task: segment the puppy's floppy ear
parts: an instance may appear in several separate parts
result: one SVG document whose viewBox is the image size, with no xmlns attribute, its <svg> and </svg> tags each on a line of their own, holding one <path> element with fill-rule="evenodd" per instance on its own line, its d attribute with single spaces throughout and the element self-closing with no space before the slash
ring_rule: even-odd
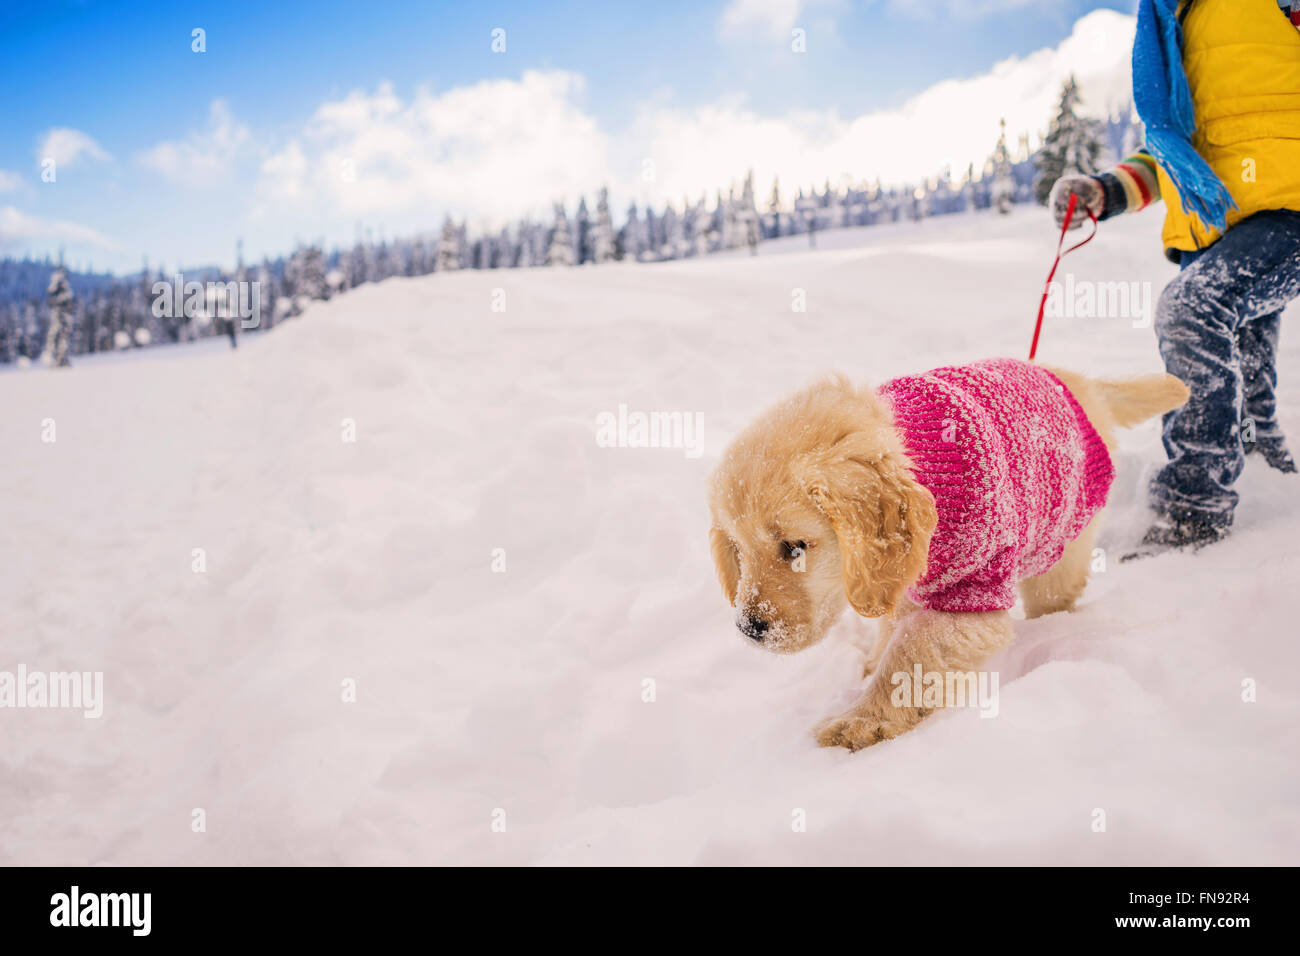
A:
<svg viewBox="0 0 1300 956">
<path fill-rule="evenodd" d="M 798 465 L 795 472 L 804 490 L 830 522 L 835 532 L 842 557 L 842 571 L 847 600 L 858 613 L 867 617 L 880 617 L 893 611 L 905 590 L 925 572 L 930 540 L 938 520 L 932 494 L 917 482 L 905 460 L 895 453 L 884 452 L 863 433 L 854 433 L 838 441 L 823 455 Z"/>
<path fill-rule="evenodd" d="M 710 528 L 710 547 L 718 578 L 728 602 L 734 606 L 740 573 L 737 552 L 734 544 L 728 535 L 716 526 Z"/>
</svg>

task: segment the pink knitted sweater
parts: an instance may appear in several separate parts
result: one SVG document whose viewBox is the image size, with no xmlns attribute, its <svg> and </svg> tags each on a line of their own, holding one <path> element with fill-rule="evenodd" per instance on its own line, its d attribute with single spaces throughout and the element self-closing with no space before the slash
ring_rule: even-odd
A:
<svg viewBox="0 0 1300 956">
<path fill-rule="evenodd" d="M 1047 571 L 1104 504 L 1115 472 L 1108 451 L 1075 398 L 1055 376 L 1041 367 L 1010 359 L 994 359 L 893 379 L 878 390 L 891 407 L 918 480 L 935 496 L 939 521 L 930 545 L 927 571 L 908 593 L 921 606 L 938 610 L 971 612 L 1010 608 L 1015 603 L 1015 581 Z"/>
</svg>

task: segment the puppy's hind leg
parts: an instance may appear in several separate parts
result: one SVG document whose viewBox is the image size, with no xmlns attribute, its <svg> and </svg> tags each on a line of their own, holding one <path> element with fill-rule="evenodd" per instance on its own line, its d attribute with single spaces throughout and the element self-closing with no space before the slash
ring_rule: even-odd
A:
<svg viewBox="0 0 1300 956">
<path fill-rule="evenodd" d="M 1096 527 L 1101 516 L 1097 514 L 1076 539 L 1068 544 L 1058 562 L 1042 574 L 1023 580 L 1018 584 L 1027 619 L 1055 612 L 1072 610 L 1086 586 L 1090 570 Z"/>
<path fill-rule="evenodd" d="M 884 655 L 862 698 L 846 713 L 826 721 L 815 730 L 820 746 L 841 746 L 856 750 L 896 736 L 913 728 L 933 709 L 922 706 L 894 706 L 894 692 L 900 681 L 913 681 L 916 665 L 920 665 L 923 675 L 941 674 L 946 688 L 948 675 L 977 671 L 990 657 L 1013 640 L 1011 619 L 1006 611 L 955 613 L 917 609 L 893 627 Z"/>
</svg>

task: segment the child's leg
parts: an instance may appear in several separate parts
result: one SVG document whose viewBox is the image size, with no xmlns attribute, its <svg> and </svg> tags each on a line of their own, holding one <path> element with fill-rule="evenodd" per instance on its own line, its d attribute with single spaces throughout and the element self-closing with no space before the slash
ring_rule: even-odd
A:
<svg viewBox="0 0 1300 956">
<path fill-rule="evenodd" d="M 1256 440 L 1280 438 L 1281 434 L 1276 417 L 1276 399 L 1275 392 L 1277 377 L 1276 363 L 1281 313 L 1274 312 L 1241 324 L 1237 332 L 1237 340 L 1241 361 L 1244 417 L 1253 421 Z"/>
<path fill-rule="evenodd" d="M 1258 452 L 1269 466 L 1286 474 L 1298 471 L 1295 459 L 1288 447 L 1276 417 L 1276 390 L 1277 376 L 1276 359 L 1279 341 L 1281 312 L 1275 312 L 1250 322 L 1243 323 L 1238 329 L 1238 349 L 1241 356 L 1244 395 L 1243 400 L 1244 416 L 1252 422 L 1254 435 L 1243 434 L 1243 449 L 1246 454 Z"/>
<path fill-rule="evenodd" d="M 1150 492 L 1156 509 L 1178 519 L 1201 520 L 1222 528 L 1230 524 L 1238 495 L 1230 489 L 1244 466 L 1240 431 L 1243 386 L 1236 332 L 1243 323 L 1279 310 L 1300 293 L 1300 212 L 1272 211 L 1254 215 L 1237 224 L 1172 280 L 1161 295 L 1156 316 L 1156 330 L 1167 371 L 1183 380 L 1193 392 L 1187 404 L 1165 417 L 1164 443 L 1171 460 L 1153 479 Z"/>
</svg>

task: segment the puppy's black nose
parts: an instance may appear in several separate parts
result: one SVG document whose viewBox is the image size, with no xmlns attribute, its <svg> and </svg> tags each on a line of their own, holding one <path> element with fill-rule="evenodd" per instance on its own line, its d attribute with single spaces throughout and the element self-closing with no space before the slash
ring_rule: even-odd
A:
<svg viewBox="0 0 1300 956">
<path fill-rule="evenodd" d="M 758 642 L 762 642 L 765 638 L 765 634 L 769 627 L 769 623 L 763 619 L 752 615 L 748 615 L 741 619 L 739 626 L 740 630 L 747 636 Z"/>
</svg>

